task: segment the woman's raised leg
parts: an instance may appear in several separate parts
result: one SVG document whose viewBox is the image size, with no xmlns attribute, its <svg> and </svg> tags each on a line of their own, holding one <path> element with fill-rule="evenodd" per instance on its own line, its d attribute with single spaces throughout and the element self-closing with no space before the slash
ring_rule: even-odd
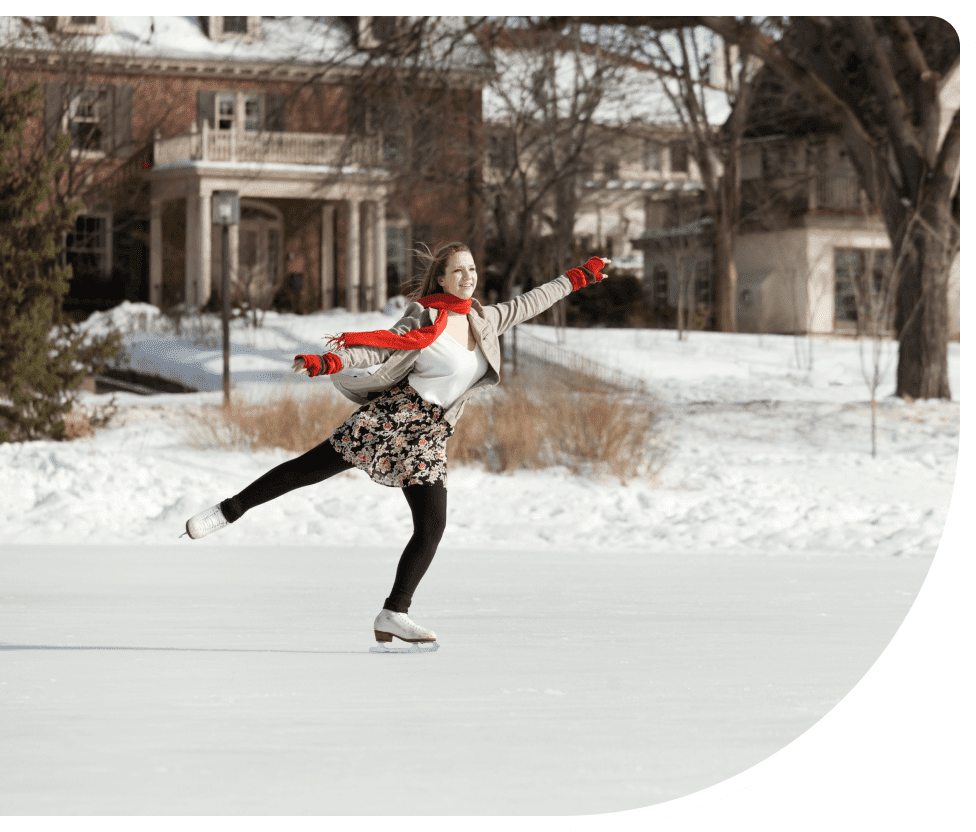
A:
<svg viewBox="0 0 976 832">
<path fill-rule="evenodd" d="M 237 520 L 247 511 L 254 507 L 300 487 L 315 484 L 351 467 L 327 440 L 301 456 L 275 467 L 257 479 L 238 494 L 194 516 L 187 521 L 186 532 L 192 539 L 197 539 L 216 531 Z"/>
<path fill-rule="evenodd" d="M 228 522 L 233 523 L 248 510 L 298 488 L 318 483 L 352 467 L 333 447 L 327 440 L 302 455 L 275 467 L 260 477 L 236 495 L 221 502 L 221 509 Z"/>
</svg>

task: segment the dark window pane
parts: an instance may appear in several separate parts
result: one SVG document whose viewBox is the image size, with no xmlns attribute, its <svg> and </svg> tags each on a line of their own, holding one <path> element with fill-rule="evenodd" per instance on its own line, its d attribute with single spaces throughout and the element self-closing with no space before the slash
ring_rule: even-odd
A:
<svg viewBox="0 0 976 832">
<path fill-rule="evenodd" d="M 688 154 L 687 145 L 682 141 L 671 142 L 670 148 L 671 158 L 671 172 L 688 172 Z"/>
<path fill-rule="evenodd" d="M 223 32 L 226 34 L 247 34 L 247 16 L 223 16 Z"/>
</svg>

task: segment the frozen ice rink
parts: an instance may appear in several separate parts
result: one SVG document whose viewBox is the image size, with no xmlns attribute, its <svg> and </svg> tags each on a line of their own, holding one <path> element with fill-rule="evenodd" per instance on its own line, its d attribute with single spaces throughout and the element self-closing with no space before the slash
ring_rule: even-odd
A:
<svg viewBox="0 0 976 832">
<path fill-rule="evenodd" d="M 903 620 L 930 563 L 929 559 L 659 555 L 625 552 L 442 550 L 422 588 L 423 624 L 436 630 L 441 649 L 432 655 L 373 655 L 371 623 L 395 560 L 389 551 L 320 546 L 14 546 L 0 560 L 3 753 L 0 759 L 0 814 L 69 814 L 296 814 L 592 814 L 638 808 L 695 792 L 745 770 L 787 745 L 829 711 L 869 669 Z"/>
</svg>

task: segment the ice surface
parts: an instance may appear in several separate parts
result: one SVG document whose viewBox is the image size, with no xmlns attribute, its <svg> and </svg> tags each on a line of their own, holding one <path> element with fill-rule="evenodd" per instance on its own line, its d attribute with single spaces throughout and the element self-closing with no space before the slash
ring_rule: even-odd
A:
<svg viewBox="0 0 976 832">
<path fill-rule="evenodd" d="M 0 566 L 0 711 L 0 814 L 604 814 L 654 804 L 710 786 L 763 760 L 809 728 L 852 688 L 892 637 L 926 573 L 928 559 L 761 557 L 560 551 L 442 547 L 418 594 L 410 616 L 437 631 L 440 649 L 433 655 L 391 657 L 371 654 L 372 622 L 392 578 L 396 557 L 390 548 L 335 546 L 74 546 L 67 543 L 6 547 Z"/>
</svg>

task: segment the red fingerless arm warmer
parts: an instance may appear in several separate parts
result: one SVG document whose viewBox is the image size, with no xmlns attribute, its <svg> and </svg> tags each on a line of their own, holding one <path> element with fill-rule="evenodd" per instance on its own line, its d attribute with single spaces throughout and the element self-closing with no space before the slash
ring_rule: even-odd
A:
<svg viewBox="0 0 976 832">
<path fill-rule="evenodd" d="M 330 353 L 322 355 L 296 355 L 294 358 L 303 360 L 305 368 L 311 378 L 322 374 L 333 374 L 342 371 L 342 363 L 338 356 Z"/>
<path fill-rule="evenodd" d="M 570 270 L 566 273 L 572 284 L 574 290 L 578 290 L 591 283 L 602 281 L 606 276 L 599 272 L 605 265 L 602 259 L 597 257 L 592 257 L 581 267 L 577 267 Z"/>
</svg>

